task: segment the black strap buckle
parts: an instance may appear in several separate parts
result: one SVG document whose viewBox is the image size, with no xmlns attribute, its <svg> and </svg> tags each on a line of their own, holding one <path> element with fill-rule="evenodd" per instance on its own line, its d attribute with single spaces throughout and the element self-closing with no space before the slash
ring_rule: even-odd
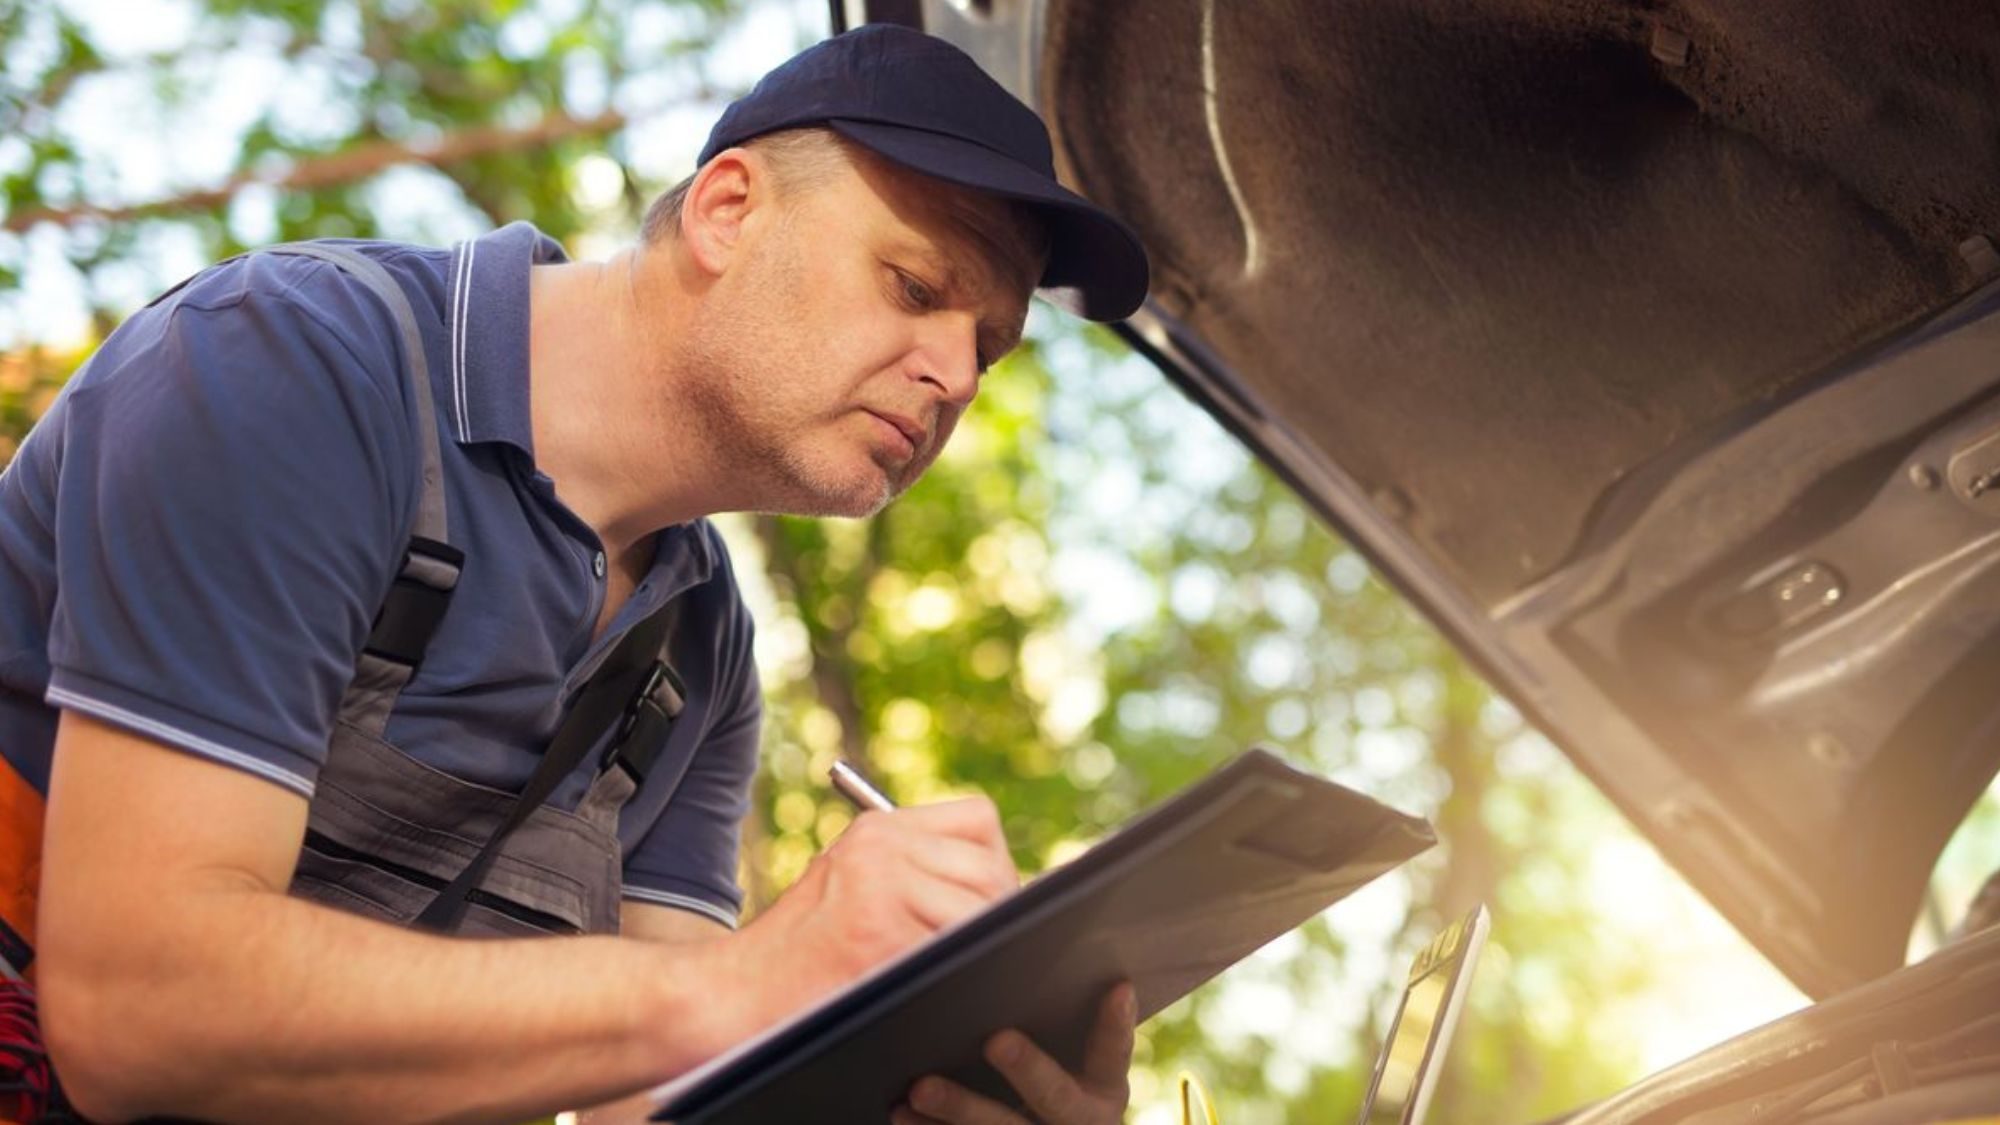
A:
<svg viewBox="0 0 2000 1125">
<path fill-rule="evenodd" d="M 447 612 L 465 559 L 464 553 L 448 544 L 420 537 L 411 537 L 402 564 L 378 612 L 363 650 L 414 669 L 421 665 L 427 646 Z"/>
<path fill-rule="evenodd" d="M 670 736 L 673 724 L 685 708 L 686 687 L 666 661 L 655 660 L 647 672 L 639 689 L 628 704 L 605 754 L 603 768 L 623 767 L 637 785 L 641 783 Z"/>
</svg>

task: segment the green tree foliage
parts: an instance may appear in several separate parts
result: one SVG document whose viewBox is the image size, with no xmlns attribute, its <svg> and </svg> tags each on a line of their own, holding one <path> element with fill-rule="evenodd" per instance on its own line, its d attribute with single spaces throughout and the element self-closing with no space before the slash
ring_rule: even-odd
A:
<svg viewBox="0 0 2000 1125">
<path fill-rule="evenodd" d="M 410 237 L 444 241 L 482 226 L 528 217 L 560 241 L 630 213 L 646 189 L 627 152 L 632 119 L 715 96 L 703 53 L 735 21 L 739 0 L 336 0 L 227 0 L 149 5 L 144 26 L 168 29 L 118 53 L 98 45 L 108 7 L 97 4 L 95 26 L 67 4 L 0 0 L 0 203 L 0 290 L 13 291 L 21 276 L 30 237 L 49 239 L 80 273 L 102 330 L 165 279 L 156 275 L 162 252 L 192 244 L 194 262 L 210 261 L 258 243 L 316 237 Z M 612 157 L 625 189 L 610 211 L 581 198 L 576 176 L 582 157 Z M 154 267 L 146 284 L 129 283 L 134 261 Z M 426 210 L 415 199 L 446 201 Z"/>
<path fill-rule="evenodd" d="M 32 424 L 49 406 L 62 384 L 87 355 L 82 349 L 65 352 L 34 344 L 9 354 L 0 355 L 0 466 L 10 460 L 21 438 Z"/>
</svg>

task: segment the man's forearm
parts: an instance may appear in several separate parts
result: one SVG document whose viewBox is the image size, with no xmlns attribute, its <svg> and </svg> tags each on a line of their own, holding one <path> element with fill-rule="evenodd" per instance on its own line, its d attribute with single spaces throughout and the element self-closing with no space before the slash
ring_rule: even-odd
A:
<svg viewBox="0 0 2000 1125">
<path fill-rule="evenodd" d="M 37 937 L 43 1021 L 57 1066 L 84 1115 L 110 1122 L 153 1113 L 218 1121 L 488 1120 L 506 1122 L 619 1097 L 672 1076 L 897 955 L 1018 884 L 992 803 L 969 799 L 859 817 L 755 923 L 732 935 L 677 944 L 687 926 L 635 924 L 651 940 L 590 937 L 478 942 L 413 933 L 287 897 L 309 811 L 298 795 L 73 713 L 63 718 L 49 788 Z"/>
<path fill-rule="evenodd" d="M 633 1091 L 687 1069 L 744 1032 L 714 996 L 728 956 L 720 941 L 671 948 L 612 936 L 474 942 L 409 932 L 246 886 L 212 890 L 196 910 L 180 910 L 144 954 L 55 959 L 42 984 L 56 1066 L 89 1115 L 113 1121 L 143 1114 L 170 1114 L 216 1121 L 520 1120 Z"/>
</svg>

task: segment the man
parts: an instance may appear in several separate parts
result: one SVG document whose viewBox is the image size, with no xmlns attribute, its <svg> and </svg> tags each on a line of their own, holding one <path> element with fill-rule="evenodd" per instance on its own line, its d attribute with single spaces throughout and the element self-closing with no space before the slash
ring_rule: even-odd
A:
<svg viewBox="0 0 2000 1125">
<path fill-rule="evenodd" d="M 1031 288 L 1069 287 L 1095 318 L 1125 316 L 1145 293 L 1144 253 L 1121 224 L 1055 185 L 1043 127 L 953 48 L 910 31 L 868 27 L 819 45 L 769 76 L 719 121 L 693 178 L 652 209 L 642 243 L 607 263 L 573 263 L 519 223 L 451 251 L 353 244 L 366 260 L 263 253 L 213 268 L 128 321 L 67 388 L 0 482 L 0 738 L 15 787 L 47 795 L 36 957 L 43 1027 L 58 1071 L 81 1113 L 104 1122 L 160 1114 L 220 1121 L 518 1120 L 641 1092 L 783 1018 L 1016 885 L 993 807 L 978 799 L 862 816 L 773 907 L 736 932 L 735 835 L 754 765 L 758 707 L 747 620 L 707 514 L 732 509 L 865 516 L 908 486 L 935 459 L 990 363 L 1016 344 Z M 1041 1120 L 1100 1124 L 1121 1119 L 1134 1003 L 1127 986 L 1108 996 L 1082 1072 L 1070 1075 L 1017 1034 L 996 1036 L 988 1055 Z M 497 828 L 621 653 L 663 656 L 615 730 L 591 731 L 590 755 L 511 836 Z M 893 1113 L 899 1123 L 1020 1121 L 999 1105 L 929 1077 Z M 406 928 L 495 836 L 507 845 L 451 915 L 455 937 Z M 657 746 L 628 750 L 645 706 L 677 715 Z M 554 940 L 505 937 L 551 930 L 608 931 Z"/>
</svg>

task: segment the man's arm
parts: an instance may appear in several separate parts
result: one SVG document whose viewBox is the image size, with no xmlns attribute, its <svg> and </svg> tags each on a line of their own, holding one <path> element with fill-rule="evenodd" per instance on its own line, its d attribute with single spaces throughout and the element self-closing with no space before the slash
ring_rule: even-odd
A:
<svg viewBox="0 0 2000 1125">
<path fill-rule="evenodd" d="M 106 1123 L 157 1113 L 216 1121 L 520 1120 L 628 1094 L 670 1078 L 975 908 L 1013 880 L 990 804 L 963 801 L 878 820 L 817 858 L 797 887 L 749 928 L 718 940 L 671 945 L 614 936 L 474 942 L 409 932 L 287 897 L 307 807 L 288 791 L 69 712 L 59 726 L 45 835 L 38 966 L 44 1027 L 58 1071 L 82 1114 Z"/>
<path fill-rule="evenodd" d="M 307 804 L 285 790 L 71 713 L 64 715 L 58 737 L 46 830 L 38 970 L 46 1032 L 63 1081 L 84 1114 L 102 1122 L 161 1112 L 215 1120 L 522 1119 L 659 1080 L 705 1057 L 733 1037 L 701 978 L 717 968 L 715 947 L 678 950 L 613 938 L 471 942 L 404 931 L 286 897 Z"/>
<path fill-rule="evenodd" d="M 722 940 L 732 932 L 715 919 L 688 911 L 664 906 L 627 900 L 621 906 L 621 935 L 662 945 L 675 946 Z M 578 1114 L 579 1125 L 636 1125 L 648 1119 L 654 1107 L 653 1099 L 644 1091 L 627 1098 L 588 1109 Z"/>
</svg>

